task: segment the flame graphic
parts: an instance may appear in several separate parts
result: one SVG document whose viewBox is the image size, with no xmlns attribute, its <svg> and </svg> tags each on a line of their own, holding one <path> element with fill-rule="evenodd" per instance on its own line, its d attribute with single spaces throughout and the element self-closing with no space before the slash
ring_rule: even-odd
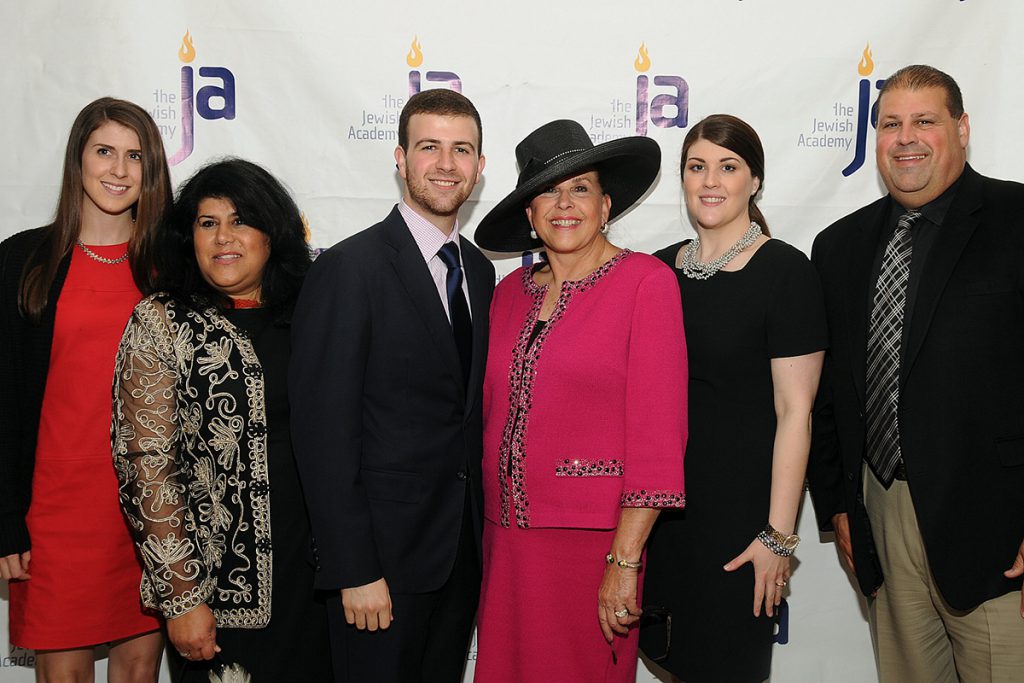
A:
<svg viewBox="0 0 1024 683">
<path fill-rule="evenodd" d="M 651 62 L 648 51 L 644 42 L 642 42 L 639 48 L 637 57 L 634 63 L 635 69 L 639 72 L 645 72 L 651 68 Z"/>
<path fill-rule="evenodd" d="M 407 54 L 406 61 L 408 65 L 413 68 L 419 67 L 423 61 L 423 54 L 421 50 L 421 46 L 417 36 L 416 35 L 411 43 L 411 49 Z"/>
<path fill-rule="evenodd" d="M 872 59 L 872 52 L 870 48 L 870 44 L 866 43 L 862 58 L 858 64 L 858 73 L 862 76 L 869 76 L 873 71 L 874 67 L 874 63 Z"/>
<path fill-rule="evenodd" d="M 185 63 L 190 63 L 195 59 L 196 54 L 189 31 L 187 30 L 183 37 L 181 46 L 178 52 L 179 59 Z"/>
</svg>

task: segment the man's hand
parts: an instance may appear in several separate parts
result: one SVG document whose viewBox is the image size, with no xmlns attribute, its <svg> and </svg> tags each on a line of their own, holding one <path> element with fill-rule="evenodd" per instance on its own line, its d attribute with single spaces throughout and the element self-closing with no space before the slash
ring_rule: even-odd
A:
<svg viewBox="0 0 1024 683">
<path fill-rule="evenodd" d="M 355 625 L 360 630 L 376 631 L 378 628 L 387 629 L 393 620 L 392 613 L 392 605 L 386 580 L 382 578 L 369 584 L 352 588 L 345 588 L 341 590 L 342 603 L 347 623 Z"/>
<path fill-rule="evenodd" d="M 1017 554 L 1010 569 L 1006 570 L 1003 575 L 1009 578 L 1017 578 L 1024 575 L 1024 541 L 1018 549 Z M 1021 612 L 1022 619 L 1024 617 L 1024 591 L 1022 591 Z"/>
<path fill-rule="evenodd" d="M 841 555 L 852 574 L 857 575 L 852 556 L 852 545 L 849 526 L 848 513 L 838 513 L 832 517 L 832 521 L 836 544 Z"/>
</svg>

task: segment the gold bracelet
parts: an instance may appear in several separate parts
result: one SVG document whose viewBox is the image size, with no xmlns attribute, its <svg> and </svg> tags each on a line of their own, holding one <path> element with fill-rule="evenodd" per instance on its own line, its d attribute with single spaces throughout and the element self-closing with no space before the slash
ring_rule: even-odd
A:
<svg viewBox="0 0 1024 683">
<path fill-rule="evenodd" d="M 632 562 L 622 559 L 616 559 L 611 551 L 605 557 L 607 564 L 612 564 L 624 569 L 631 569 L 638 570 L 642 569 L 642 561 Z"/>
</svg>

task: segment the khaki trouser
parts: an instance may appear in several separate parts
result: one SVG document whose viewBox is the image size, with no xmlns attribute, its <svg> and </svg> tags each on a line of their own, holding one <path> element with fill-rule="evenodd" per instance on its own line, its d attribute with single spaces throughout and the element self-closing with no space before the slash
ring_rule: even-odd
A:
<svg viewBox="0 0 1024 683">
<path fill-rule="evenodd" d="M 1016 591 L 990 600 L 967 612 L 952 609 L 942 598 L 928 565 L 907 482 L 896 480 L 887 491 L 869 469 L 864 467 L 865 501 L 885 580 L 876 597 L 869 600 L 869 621 L 881 683 L 974 683 L 1003 681 L 1018 683 L 1024 681 L 1024 620 L 1021 616 L 1021 591 Z M 968 547 L 956 552 L 971 552 Z"/>
</svg>

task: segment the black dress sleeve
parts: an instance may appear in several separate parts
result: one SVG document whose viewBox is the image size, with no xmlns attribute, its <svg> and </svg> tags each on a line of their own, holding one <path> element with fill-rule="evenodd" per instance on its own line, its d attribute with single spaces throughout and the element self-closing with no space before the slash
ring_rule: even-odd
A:
<svg viewBox="0 0 1024 683">
<path fill-rule="evenodd" d="M 771 358 L 799 356 L 827 349 L 827 326 L 822 289 L 817 272 L 804 254 L 793 247 L 786 246 L 774 267 L 777 275 L 772 292 L 766 323 L 767 346 Z"/>
</svg>

